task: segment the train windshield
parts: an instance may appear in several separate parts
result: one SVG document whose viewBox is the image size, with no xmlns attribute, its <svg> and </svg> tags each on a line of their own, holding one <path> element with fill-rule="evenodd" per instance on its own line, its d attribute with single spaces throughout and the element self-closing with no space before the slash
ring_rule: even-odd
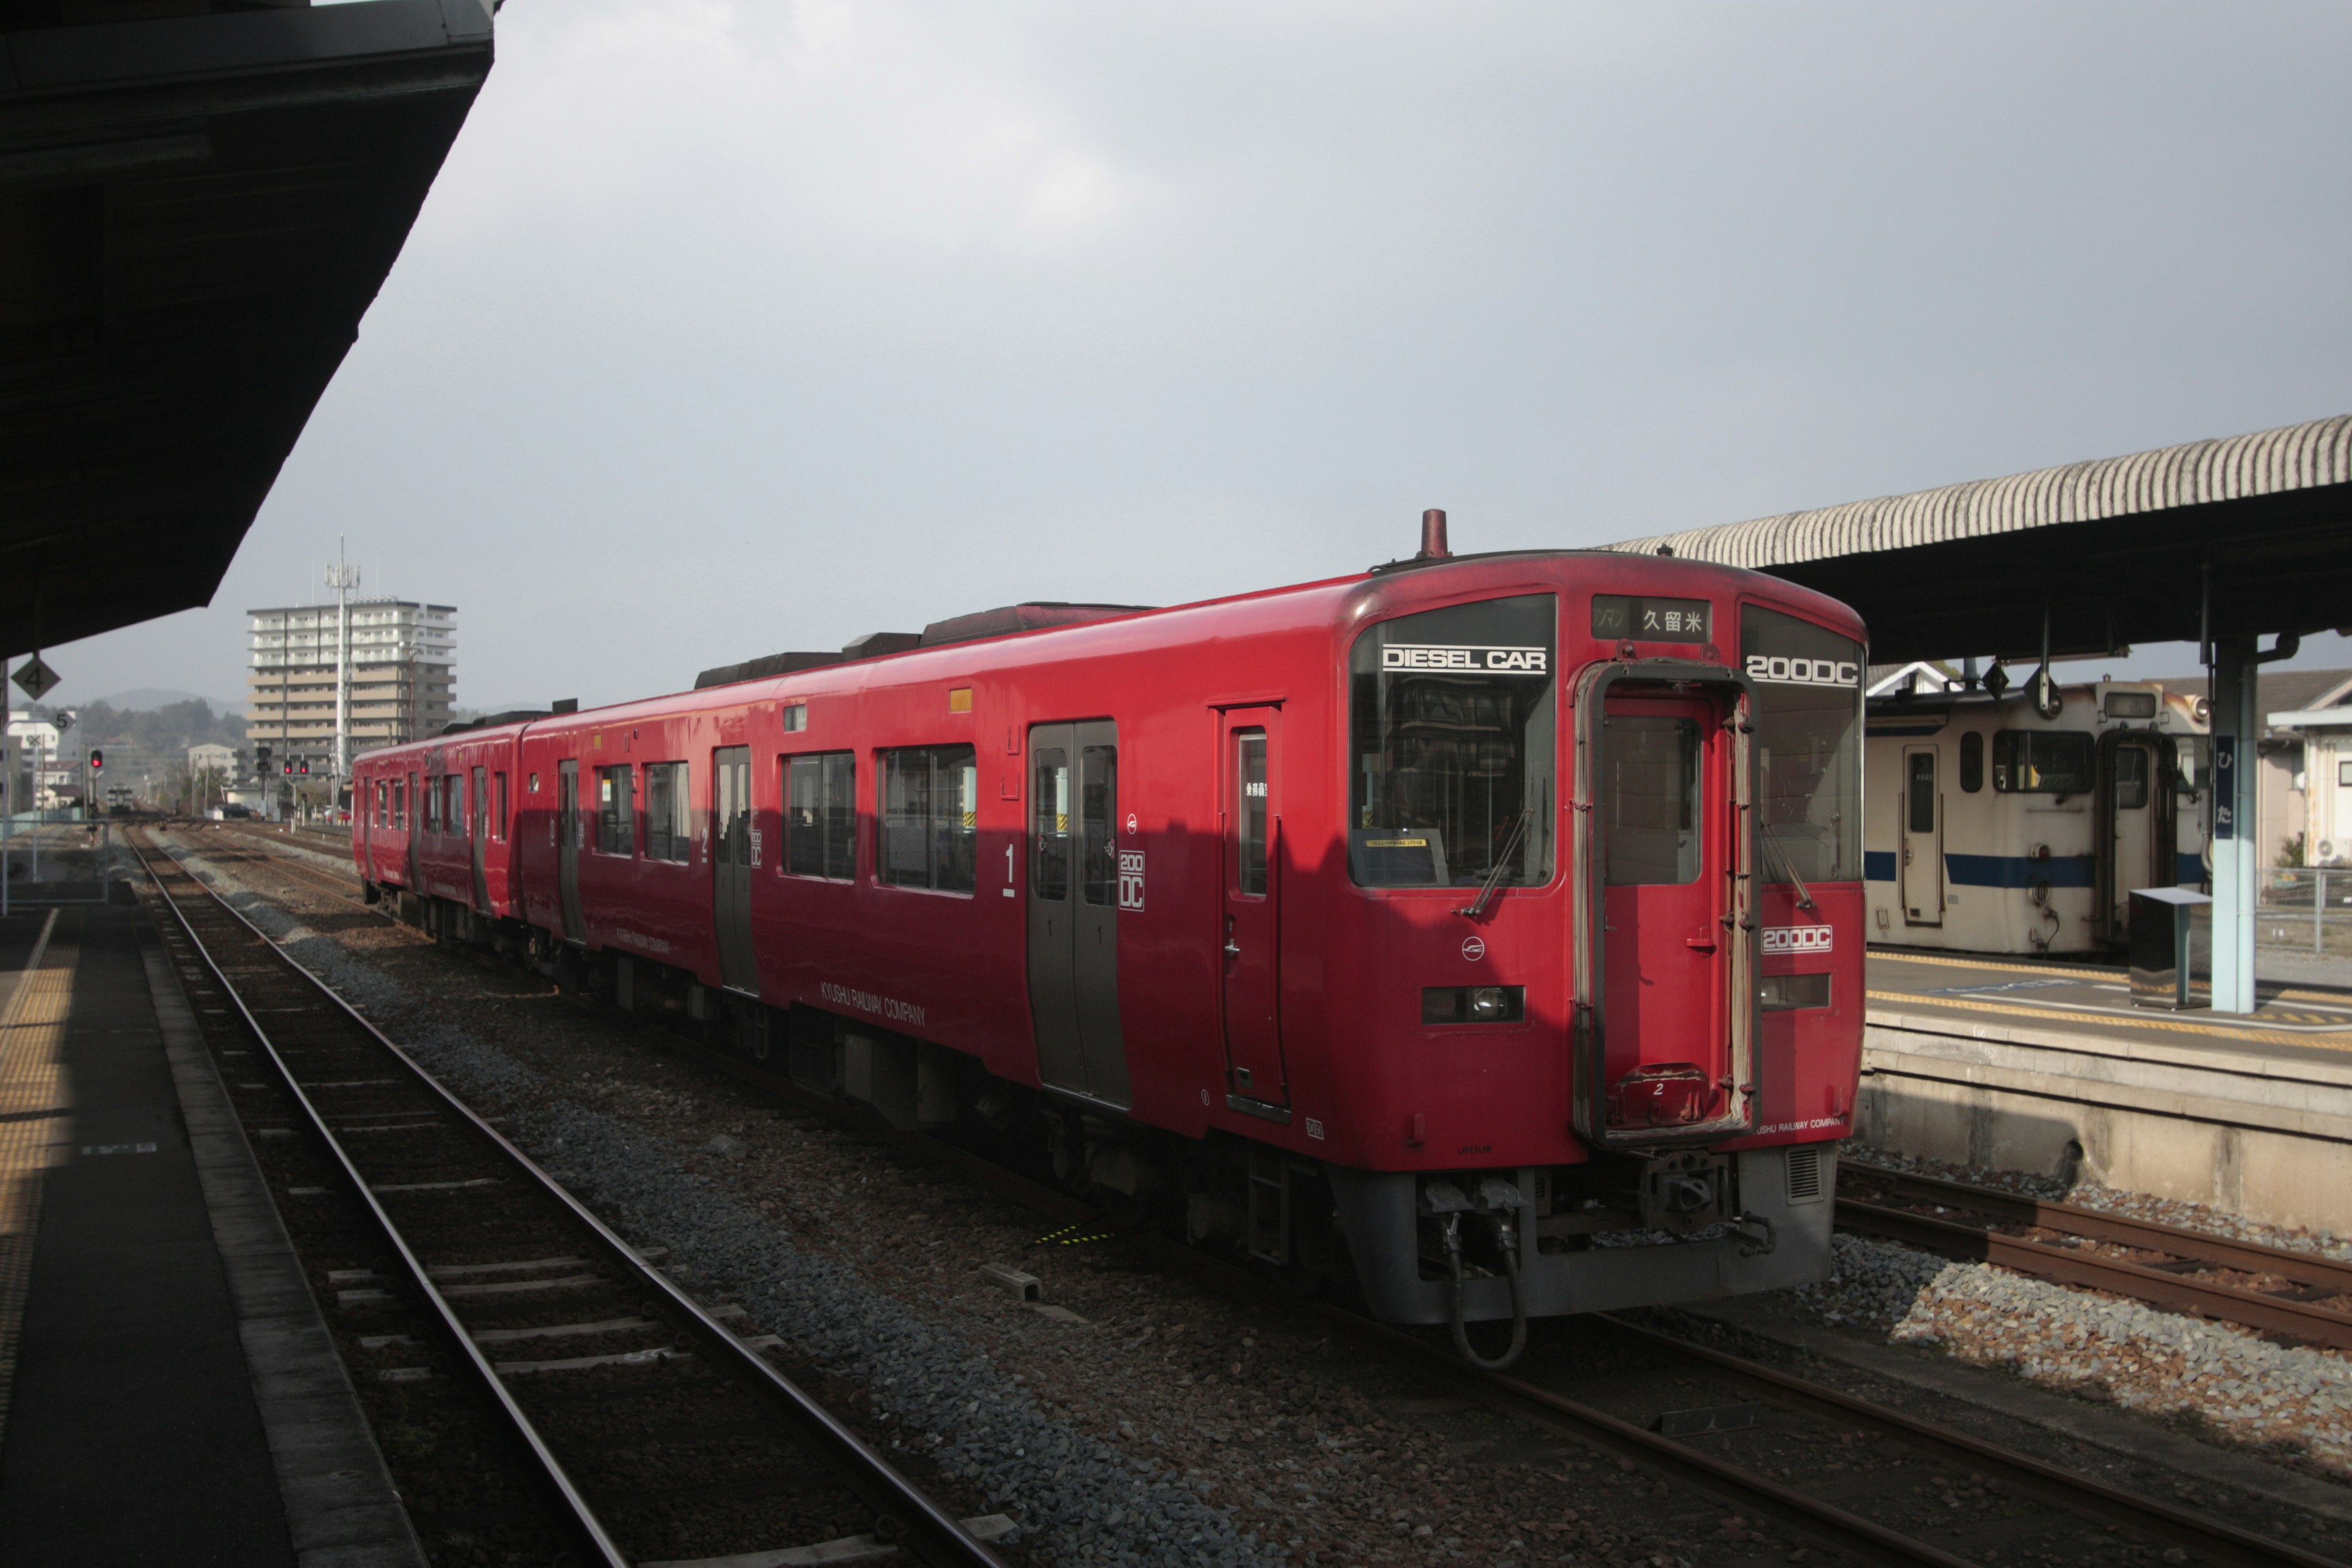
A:
<svg viewBox="0 0 2352 1568">
<path fill-rule="evenodd" d="M 1749 605 L 1741 616 L 1744 668 L 1756 691 L 1755 742 L 1762 832 L 1760 874 L 1767 883 L 1862 880 L 1861 723 L 1864 653 L 1860 644 L 1809 622 Z"/>
<path fill-rule="evenodd" d="M 1552 595 L 1528 595 L 1452 606 L 1379 623 L 1358 638 L 1351 654 L 1349 867 L 1355 882 L 1371 887 L 1538 885 L 1552 876 L 1558 601 Z"/>
</svg>

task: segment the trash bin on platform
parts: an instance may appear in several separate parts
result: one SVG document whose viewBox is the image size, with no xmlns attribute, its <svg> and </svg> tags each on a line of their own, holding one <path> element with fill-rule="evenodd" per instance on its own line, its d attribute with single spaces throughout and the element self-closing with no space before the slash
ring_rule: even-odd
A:
<svg viewBox="0 0 2352 1568">
<path fill-rule="evenodd" d="M 2210 896 L 2184 887 L 2134 889 L 2129 894 L 2130 995 L 2134 1005 L 2177 1010 L 2210 1005 L 2210 976 L 2200 985 L 2197 933 L 2200 910 L 2211 905 Z"/>
</svg>

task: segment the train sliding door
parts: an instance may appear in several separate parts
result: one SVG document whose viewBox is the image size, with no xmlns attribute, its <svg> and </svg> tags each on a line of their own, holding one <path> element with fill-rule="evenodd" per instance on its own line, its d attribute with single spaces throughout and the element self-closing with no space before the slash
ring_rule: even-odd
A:
<svg viewBox="0 0 2352 1568">
<path fill-rule="evenodd" d="M 751 925 L 751 827 L 749 748 L 728 746 L 713 752 L 713 808 L 711 852 L 715 930 L 723 986 L 753 997 L 760 991 Z"/>
<path fill-rule="evenodd" d="M 1611 694 L 1606 699 L 1599 812 L 1605 839 L 1603 1075 L 1607 1121 L 1618 1132 L 1711 1122 L 1726 1113 L 1726 1089 L 1735 1082 L 1729 994 L 1734 935 L 1728 926 L 1732 810 L 1730 749 L 1717 705 L 1704 699 Z"/>
<path fill-rule="evenodd" d="M 1937 749 L 1930 745 L 1906 747 L 1904 755 L 1900 885 L 1906 925 L 1940 927 L 1945 902 L 1942 817 Z"/>
<path fill-rule="evenodd" d="M 2119 943 L 2127 938 L 2131 890 L 2173 887 L 2177 882 L 2177 822 L 2171 811 L 2171 791 L 2158 786 L 2167 774 L 2172 740 L 2146 732 L 2114 731 L 2101 737 L 2096 787 L 2098 843 L 2095 868 L 2101 939 Z"/>
<path fill-rule="evenodd" d="M 413 772 L 407 774 L 407 803 L 404 816 L 405 827 L 407 888 L 413 893 L 421 892 L 418 862 L 419 830 L 423 814 L 423 801 L 420 794 L 418 774 Z"/>
<path fill-rule="evenodd" d="M 559 891 L 564 939 L 576 942 L 584 942 L 584 921 L 580 897 L 578 856 L 582 841 L 582 821 L 579 795 L 579 765 L 576 759 L 560 762 L 558 782 L 557 856 Z"/>
<path fill-rule="evenodd" d="M 476 910 L 487 916 L 490 911 L 486 860 L 486 844 L 488 835 L 487 769 L 477 765 L 470 773 L 470 812 L 471 861 Z"/>
<path fill-rule="evenodd" d="M 1280 899 L 1278 816 L 1275 795 L 1275 742 L 1279 709 L 1226 710 L 1221 720 L 1223 815 L 1222 1000 L 1231 1092 L 1261 1105 L 1288 1105 L 1278 1011 Z"/>
<path fill-rule="evenodd" d="M 1118 915 L 1122 898 L 1118 829 L 1117 730 L 1111 721 L 1034 726 L 1028 734 L 1032 769 L 1028 909 L 1028 977 L 1041 1082 L 1123 1110 L 1130 1104 L 1129 1081 L 1119 1018 L 1117 979 Z M 1131 899 L 1140 899 L 1140 872 L 1130 882 Z"/>
</svg>

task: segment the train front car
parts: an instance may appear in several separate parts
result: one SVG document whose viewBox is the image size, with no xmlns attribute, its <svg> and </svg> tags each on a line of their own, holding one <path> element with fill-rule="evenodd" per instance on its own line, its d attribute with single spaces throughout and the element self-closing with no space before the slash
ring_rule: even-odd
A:
<svg viewBox="0 0 2352 1568">
<path fill-rule="evenodd" d="M 1327 948 L 1331 1048 L 1349 1087 L 1353 1159 L 1326 1168 L 1353 1269 L 1377 1314 L 1407 1322 L 1462 1324 L 1700 1299 L 1815 1281 L 1828 1271 L 1835 1150 L 1854 1104 L 1863 1016 L 1862 626 L 1836 603 L 1750 573 L 1654 558 L 1551 554 L 1409 563 L 1377 574 L 1352 594 L 1344 620 L 1346 818 L 1328 856 L 1347 886 Z"/>
</svg>

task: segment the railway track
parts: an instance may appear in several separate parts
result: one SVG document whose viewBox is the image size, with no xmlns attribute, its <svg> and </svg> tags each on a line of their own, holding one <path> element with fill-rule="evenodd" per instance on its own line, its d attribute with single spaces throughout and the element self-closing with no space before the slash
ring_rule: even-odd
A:
<svg viewBox="0 0 2352 1568">
<path fill-rule="evenodd" d="M 305 891 L 331 897 L 376 912 L 383 912 L 366 903 L 355 875 L 341 875 L 312 864 L 296 855 L 282 853 L 283 840 L 274 830 L 248 828 L 240 825 L 212 824 L 206 837 L 207 852 L 248 868 L 264 868 L 267 875 L 296 884 Z"/>
<path fill-rule="evenodd" d="M 166 932 L 209 1027 L 243 1037 L 220 1056 L 247 1075 L 232 1086 L 257 1142 L 304 1142 L 326 1182 L 279 1187 L 281 1205 L 343 1200 L 362 1212 L 376 1245 L 352 1267 L 313 1266 L 361 1377 L 388 1387 L 439 1384 L 468 1390 L 524 1468 L 540 1509 L 534 1527 L 560 1542 L 560 1561 L 609 1565 L 707 1564 L 759 1552 L 772 1562 L 911 1560 L 942 1568 L 1003 1568 L 982 1540 L 1011 1529 L 1002 1515 L 960 1522 L 730 1327 L 728 1321 L 631 1247 L 390 1041 L 168 856 L 135 844 L 166 917 Z M 461 1517 L 443 1534 L 470 1547 L 483 1524 Z M 534 1560 L 531 1525 L 510 1560 Z"/>
<path fill-rule="evenodd" d="M 1613 1318 L 1585 1319 L 1540 1335 L 1522 1376 L 1485 1373 L 1420 1337 L 1379 1325 L 1333 1304 L 1297 1301 L 1242 1270 L 1165 1237 L 1137 1232 L 1125 1239 L 1149 1264 L 1265 1306 L 1302 1314 L 1370 1351 L 1402 1360 L 1423 1381 L 1616 1458 L 1759 1525 L 1768 1522 L 1850 1560 L 1875 1563 L 1953 1565 L 2039 1560 L 2075 1563 L 2177 1562 L 2330 1568 L 2335 1560 L 2190 1510 L 1647 1325 Z M 762 1066 L 664 1032 L 671 1049 L 960 1175 L 1055 1223 L 1101 1221 L 1093 1207 L 939 1139 L 897 1131 L 861 1108 L 814 1095 Z M 1740 1557 L 1736 1539 L 1723 1543 L 1724 1561 Z"/>
<path fill-rule="evenodd" d="M 1380 1352 L 1402 1359 L 1427 1382 L 1600 1449 L 1729 1507 L 1750 1521 L 1768 1521 L 1857 1563 L 1958 1568 L 1987 1562 L 2128 1563 L 2150 1559 L 2271 1568 L 2345 1568 L 2337 1560 L 1733 1354 L 1612 1315 L 1579 1319 L 1540 1337 L 1522 1375 L 1475 1369 L 1433 1341 L 1376 1322 L 1335 1303 L 1299 1300 L 1254 1275 L 1169 1238 L 1137 1231 L 1123 1239 L 1152 1265 L 1262 1306 L 1299 1314 Z M 817 1096 L 767 1068 L 695 1042 L 673 1041 L 671 1048 L 901 1151 L 952 1170 L 1052 1222 L 1100 1222 L 1104 1215 L 1086 1203 L 936 1138 L 899 1131 L 859 1107 Z M 1888 1522 L 1880 1517 L 1923 1492 L 1946 1514 L 1930 1531 Z M 1927 1537 L 1958 1533 L 1990 1552 L 1979 1558 Z M 1810 1449 L 1831 1457 L 1798 1478 L 1790 1457 Z M 1948 1514 L 1966 1510 L 1958 1532 Z"/>
<path fill-rule="evenodd" d="M 2149 1221 L 1934 1178 L 1848 1164 L 1837 1203 L 1837 1222 L 1847 1230 L 1906 1243 L 1957 1258 L 1987 1262 L 2063 1285 L 2107 1291 L 2176 1311 L 2239 1324 L 2282 1339 L 2352 1351 L 2352 1266 L 2320 1256 L 2221 1237 Z"/>
</svg>

